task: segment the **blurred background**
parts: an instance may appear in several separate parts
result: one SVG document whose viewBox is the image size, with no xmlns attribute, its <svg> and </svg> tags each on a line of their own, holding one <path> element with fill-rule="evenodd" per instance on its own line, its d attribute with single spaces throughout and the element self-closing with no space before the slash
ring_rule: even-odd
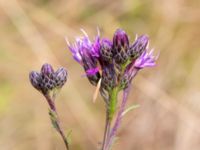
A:
<svg viewBox="0 0 200 150">
<path fill-rule="evenodd" d="M 97 27 L 99 27 L 102 36 L 112 38 L 114 31 L 118 28 L 124 28 L 129 35 L 133 42 L 136 34 L 140 35 L 144 33 L 150 36 L 150 47 L 155 48 L 156 52 L 161 54 L 156 67 L 142 70 L 134 80 L 128 103 L 130 105 L 135 103 L 141 106 L 137 109 L 130 112 L 125 116 L 121 127 L 118 133 L 119 138 L 114 146 L 114 150 L 193 150 L 200 150 L 200 144 L 200 27 L 200 0 L 128 0 L 124 1 L 116 0 L 109 0 L 105 1 L 93 0 L 0 0 L 0 150 L 60 150 L 64 149 L 64 144 L 60 137 L 53 129 L 48 115 L 48 106 L 42 95 L 33 88 L 29 82 L 28 75 L 31 70 L 35 70 L 39 71 L 42 64 L 46 62 L 51 63 L 56 68 L 63 66 L 67 68 L 69 75 L 67 84 L 65 85 L 57 99 L 57 104 L 58 110 L 62 124 L 66 132 L 72 130 L 71 141 L 71 146 L 73 150 L 94 150 L 99 148 L 102 139 L 104 126 L 104 103 L 100 96 L 95 104 L 91 102 L 95 89 L 86 79 L 80 76 L 84 73 L 82 68 L 73 59 L 66 45 L 65 38 L 66 36 L 72 43 L 75 37 L 82 34 L 80 28 L 85 29 L 92 39 L 97 33 Z"/>
</svg>

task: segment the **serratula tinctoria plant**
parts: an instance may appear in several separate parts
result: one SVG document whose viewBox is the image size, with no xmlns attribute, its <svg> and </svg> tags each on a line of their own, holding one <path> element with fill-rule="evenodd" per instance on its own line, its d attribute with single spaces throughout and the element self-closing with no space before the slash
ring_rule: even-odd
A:
<svg viewBox="0 0 200 150">
<path fill-rule="evenodd" d="M 155 66 L 155 62 L 158 57 L 153 55 L 153 50 L 149 50 L 149 38 L 147 35 L 143 35 L 136 37 L 135 41 L 131 44 L 128 36 L 125 31 L 121 29 L 117 29 L 114 35 L 112 40 L 104 38 L 100 38 L 99 34 L 95 37 L 93 41 L 90 40 L 86 32 L 82 30 L 84 35 L 82 37 L 76 38 L 75 44 L 71 44 L 67 40 L 68 47 L 72 53 L 75 60 L 84 68 L 86 76 L 91 84 L 98 87 L 101 95 L 105 102 L 106 113 L 106 117 L 104 135 L 102 143 L 101 150 L 110 150 L 121 122 L 127 101 L 131 83 L 134 78 L 138 72 L 142 69 L 147 67 L 151 67 Z M 118 99 L 118 95 L 121 90 L 123 93 L 122 101 Z M 113 118 L 116 114 L 116 119 Z"/>
</svg>

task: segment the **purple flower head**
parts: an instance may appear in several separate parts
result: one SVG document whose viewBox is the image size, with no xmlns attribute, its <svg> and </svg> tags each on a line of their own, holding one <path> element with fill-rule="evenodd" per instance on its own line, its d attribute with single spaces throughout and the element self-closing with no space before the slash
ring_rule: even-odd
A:
<svg viewBox="0 0 200 150">
<path fill-rule="evenodd" d="M 97 59 L 95 57 L 88 54 L 87 51 L 83 51 L 82 59 L 83 63 L 83 67 L 86 73 L 86 75 L 91 83 L 94 85 L 97 85 L 99 78 L 100 80 L 100 76 L 99 69 Z"/>
<path fill-rule="evenodd" d="M 130 48 L 127 53 L 128 53 L 128 54 L 132 59 L 136 59 L 137 58 L 148 48 L 149 38 L 147 35 L 141 35 L 140 37 L 136 38 L 136 39 L 132 46 L 130 46 Z"/>
<path fill-rule="evenodd" d="M 108 90 L 116 86 L 117 80 L 117 75 L 115 71 L 114 65 L 113 64 L 109 64 L 105 66 L 104 67 L 102 71 L 102 81 L 101 88 L 104 89 Z"/>
<path fill-rule="evenodd" d="M 84 34 L 84 36 L 76 38 L 76 39 L 75 43 L 71 45 L 67 40 L 67 43 L 68 47 L 72 53 L 73 56 L 75 60 L 81 64 L 82 64 L 82 57 L 85 57 L 83 56 L 84 51 L 87 51 L 88 55 L 93 56 L 97 58 L 99 57 L 100 43 L 100 38 L 98 34 L 93 42 L 92 43 L 88 36 L 86 32 L 83 29 L 82 31 Z"/>
<path fill-rule="evenodd" d="M 99 72 L 99 68 L 97 67 L 95 68 L 94 68 L 86 70 L 86 75 L 91 76 L 92 76 L 98 73 Z"/>
<path fill-rule="evenodd" d="M 103 38 L 105 39 L 102 39 L 100 51 L 100 56 L 101 54 L 102 61 L 107 62 L 111 62 L 112 60 L 113 55 L 112 50 L 112 42 L 110 40 Z"/>
<path fill-rule="evenodd" d="M 54 73 L 54 78 L 56 85 L 57 88 L 61 88 L 65 83 L 67 80 L 67 70 L 65 68 L 61 67 Z"/>
<path fill-rule="evenodd" d="M 78 37 L 73 45 L 70 45 L 68 41 L 67 42 L 69 48 L 75 60 L 82 65 L 85 71 L 88 78 L 92 84 L 97 84 L 98 80 L 100 75 L 98 75 L 99 73 L 98 64 L 98 60 L 100 56 L 100 46 L 101 48 L 100 41 L 100 35 L 98 34 L 93 42 L 89 39 L 89 37 L 85 31 L 83 29 L 82 31 L 84 35 L 83 37 Z"/>
<path fill-rule="evenodd" d="M 46 64 L 43 65 L 41 69 L 41 73 L 46 76 L 50 77 L 54 71 L 51 65 L 46 63 Z"/>
<path fill-rule="evenodd" d="M 120 65 L 125 63 L 128 59 L 127 51 L 129 48 L 129 40 L 127 35 L 125 31 L 121 29 L 117 29 L 113 37 L 113 46 L 112 51 L 114 58 L 115 62 Z"/>
<path fill-rule="evenodd" d="M 106 38 L 103 38 L 101 41 L 101 46 L 103 46 L 103 45 L 109 48 L 112 48 L 113 43 L 112 42 L 112 41 Z"/>
<path fill-rule="evenodd" d="M 66 39 L 67 45 L 68 47 L 71 52 L 73 57 L 78 63 L 82 64 L 82 60 L 80 52 L 79 48 L 80 50 L 82 45 L 82 40 L 81 42 L 80 38 L 76 38 L 76 39 L 75 43 L 71 44 L 66 37 L 65 41 Z"/>
<path fill-rule="evenodd" d="M 113 47 L 116 48 L 117 52 L 121 51 L 122 50 L 127 50 L 129 46 L 129 40 L 127 35 L 125 31 L 121 29 L 117 29 L 115 32 L 113 39 Z"/>
<path fill-rule="evenodd" d="M 98 58 L 100 55 L 100 46 L 101 48 L 100 39 L 100 35 L 98 34 L 95 39 L 94 43 L 92 45 L 92 56 L 94 56 Z"/>
<path fill-rule="evenodd" d="M 42 89 L 41 88 L 41 82 L 40 84 L 41 80 L 41 77 L 39 73 L 35 71 L 33 71 L 29 73 L 29 78 L 32 85 L 32 86 L 38 90 Z"/>
<path fill-rule="evenodd" d="M 136 60 L 134 64 L 135 68 L 141 69 L 147 67 L 152 67 L 156 65 L 156 63 L 155 63 L 158 57 L 159 56 L 154 56 L 153 54 L 153 50 L 149 51 L 151 52 L 144 51 L 140 57 L 136 59 Z"/>
</svg>

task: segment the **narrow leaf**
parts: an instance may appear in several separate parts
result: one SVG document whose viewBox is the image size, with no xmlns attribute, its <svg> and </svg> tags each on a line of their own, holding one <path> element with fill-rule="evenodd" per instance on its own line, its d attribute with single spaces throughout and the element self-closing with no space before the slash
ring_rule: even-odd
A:
<svg viewBox="0 0 200 150">
<path fill-rule="evenodd" d="M 138 104 L 134 104 L 132 105 L 125 110 L 124 111 L 122 114 L 122 116 L 123 116 L 130 111 L 140 107 L 140 105 Z"/>
</svg>

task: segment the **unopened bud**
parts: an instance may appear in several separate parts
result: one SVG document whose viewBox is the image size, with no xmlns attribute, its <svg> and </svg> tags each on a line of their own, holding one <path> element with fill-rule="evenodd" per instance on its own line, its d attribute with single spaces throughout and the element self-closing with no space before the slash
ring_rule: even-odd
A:
<svg viewBox="0 0 200 150">
<path fill-rule="evenodd" d="M 112 51 L 112 42 L 108 40 L 104 39 L 105 40 L 102 40 L 101 48 L 100 49 L 100 53 L 103 60 L 103 61 L 108 62 L 110 62 L 111 61 L 113 56 Z"/>
<path fill-rule="evenodd" d="M 55 79 L 56 87 L 59 88 L 60 88 L 66 83 L 67 79 L 67 70 L 64 68 L 62 67 L 60 68 L 56 71 L 54 75 L 55 75 Z"/>
<path fill-rule="evenodd" d="M 127 50 L 128 52 L 129 46 L 129 40 L 127 35 L 125 31 L 121 29 L 120 29 L 116 30 L 116 31 L 113 38 L 113 52 L 114 58 L 116 63 L 120 64 L 124 64 L 128 59 Z"/>
<path fill-rule="evenodd" d="M 147 35 L 143 35 L 139 37 L 138 37 L 134 43 L 127 52 L 130 58 L 131 57 L 133 59 L 137 59 L 146 49 L 147 51 L 147 47 L 149 40 L 149 39 Z"/>
<path fill-rule="evenodd" d="M 37 90 L 41 90 L 42 86 L 41 81 L 41 77 L 39 73 L 34 71 L 33 71 L 29 73 L 29 79 L 33 87 L 37 89 Z"/>
<path fill-rule="evenodd" d="M 52 76 L 53 72 L 54 74 L 54 71 L 51 65 L 46 63 L 46 64 L 43 65 L 41 69 L 41 74 L 42 74 L 49 77 Z"/>
<path fill-rule="evenodd" d="M 36 73 L 38 72 L 32 71 L 29 75 L 30 81 L 31 83 L 34 87 L 45 95 L 47 94 L 56 88 L 61 88 L 65 83 L 67 79 L 67 73 L 66 69 L 62 68 L 60 68 L 55 72 L 50 64 L 44 64 L 41 69 L 41 73 Z"/>
<path fill-rule="evenodd" d="M 121 29 L 117 29 L 114 35 L 113 40 L 113 46 L 116 51 L 116 52 L 125 51 L 128 49 L 129 45 L 129 40 L 127 35 L 125 31 Z"/>
</svg>

